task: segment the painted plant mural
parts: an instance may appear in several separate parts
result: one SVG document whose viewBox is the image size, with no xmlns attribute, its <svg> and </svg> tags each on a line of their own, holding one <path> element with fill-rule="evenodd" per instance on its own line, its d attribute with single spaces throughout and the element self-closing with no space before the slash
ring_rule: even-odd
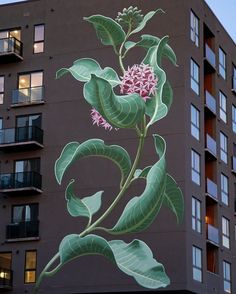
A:
<svg viewBox="0 0 236 294">
<path fill-rule="evenodd" d="M 96 156 L 111 160 L 119 168 L 121 176 L 119 193 L 115 196 L 112 203 L 98 218 L 94 219 L 94 215 L 101 209 L 103 191 L 98 192 L 91 196 L 81 199 L 76 196 L 73 191 L 74 179 L 69 183 L 65 191 L 68 213 L 74 217 L 84 217 L 88 219 L 87 225 L 81 233 L 68 235 L 60 243 L 58 252 L 49 262 L 39 276 L 34 292 L 37 292 L 44 277 L 49 277 L 57 273 L 66 263 L 81 256 L 95 254 L 102 255 L 109 260 L 123 272 L 134 278 L 139 285 L 151 289 L 155 289 L 169 285 L 170 281 L 165 271 L 164 266 L 155 259 L 151 250 L 143 240 L 134 239 L 131 243 L 127 243 L 120 239 L 124 234 L 137 233 L 145 230 L 152 224 L 163 205 L 171 209 L 180 223 L 183 217 L 183 197 L 180 189 L 173 178 L 167 173 L 165 156 L 166 150 L 166 144 L 164 138 L 157 134 L 153 134 L 153 147 L 158 155 L 152 166 L 148 166 L 143 169 L 139 169 L 139 164 L 145 141 L 149 128 L 167 115 L 172 103 L 173 92 L 162 65 L 163 57 L 168 59 L 176 66 L 176 57 L 174 52 L 168 44 L 168 35 L 161 38 L 145 34 L 140 36 L 138 42 L 132 41 L 132 36 L 138 34 L 155 15 L 163 13 L 161 9 L 148 12 L 144 17 L 139 9 L 131 6 L 120 12 L 115 20 L 101 15 L 94 15 L 83 18 L 93 26 L 98 38 L 103 45 L 112 46 L 120 67 L 121 73 L 109 67 L 102 69 L 96 60 L 89 58 L 77 59 L 70 68 L 60 69 L 57 73 L 57 79 L 69 73 L 78 81 L 84 83 L 83 92 L 85 100 L 91 107 L 90 115 L 93 124 L 104 128 L 108 131 L 118 132 L 122 129 L 132 129 L 137 135 L 138 141 L 137 152 L 133 162 L 127 151 L 119 145 L 106 145 L 102 139 L 90 139 L 82 143 L 74 142 L 69 143 L 65 146 L 55 164 L 55 178 L 60 185 L 64 175 L 71 165 L 85 157 Z M 140 195 L 129 200 L 113 228 L 103 227 L 103 222 L 113 211 L 129 187 L 141 177 L 145 182 L 144 191 L 140 191 Z M 135 47 L 143 48 L 144 58 L 126 68 L 124 62 L 127 55 Z M 99 231 L 106 232 L 108 237 L 109 241 L 98 235 Z"/>
</svg>

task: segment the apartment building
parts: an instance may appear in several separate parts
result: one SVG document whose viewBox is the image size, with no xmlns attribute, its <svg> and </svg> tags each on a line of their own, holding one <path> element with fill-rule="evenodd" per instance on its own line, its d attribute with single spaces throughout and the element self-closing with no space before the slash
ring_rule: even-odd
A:
<svg viewBox="0 0 236 294">
<path fill-rule="evenodd" d="M 137 141 L 132 131 L 107 131 L 92 124 L 89 106 L 84 102 L 81 84 L 68 75 L 59 80 L 55 79 L 56 71 L 63 67 L 70 67 L 76 59 L 84 57 L 94 58 L 104 66 L 110 66 L 119 72 L 118 63 L 109 47 L 100 45 L 92 26 L 82 18 L 95 14 L 101 14 L 115 18 L 118 12 L 131 5 L 136 6 L 145 13 L 158 8 L 165 10 L 166 14 L 155 16 L 147 25 L 143 32 L 157 36 L 170 35 L 170 46 L 175 50 L 179 67 L 173 67 L 168 61 L 164 65 L 174 91 L 174 101 L 169 115 L 152 128 L 151 133 L 160 133 L 167 140 L 167 161 L 168 171 L 176 180 L 182 189 L 185 201 L 184 222 L 178 226 L 174 216 L 164 207 L 151 227 L 144 232 L 123 237 L 128 242 L 136 238 L 143 240 L 152 248 L 155 258 L 163 264 L 171 281 L 170 286 L 155 292 L 212 294 L 236 293 L 236 76 L 236 46 L 215 16 L 203 0 L 115 1 L 103 0 L 78 1 L 74 0 L 33 0 L 0 6 L 0 208 L 0 293 L 31 293 L 39 274 L 52 256 L 57 252 L 60 242 L 65 235 L 80 232 L 86 222 L 68 216 L 64 194 L 65 188 L 71 178 L 77 178 L 76 194 L 81 195 L 90 195 L 102 187 L 104 191 L 104 206 L 108 205 L 117 190 L 117 170 L 106 161 L 86 159 L 71 168 L 60 187 L 54 178 L 54 164 L 65 144 L 72 141 L 82 142 L 90 138 L 102 138 L 106 143 L 123 145 L 133 156 L 136 151 Z M 121 272 L 101 256 L 90 256 L 81 258 L 68 264 L 53 277 L 43 280 L 40 293 L 88 293 L 149 292 Z M 147 139 L 141 164 L 144 168 L 156 158 L 150 133 Z M 128 57 L 129 65 L 140 62 L 143 51 L 137 50 Z M 109 227 L 118 219 L 125 201 L 106 223 Z M 136 184 L 131 187 L 132 195 L 139 195 L 142 184 Z"/>
</svg>

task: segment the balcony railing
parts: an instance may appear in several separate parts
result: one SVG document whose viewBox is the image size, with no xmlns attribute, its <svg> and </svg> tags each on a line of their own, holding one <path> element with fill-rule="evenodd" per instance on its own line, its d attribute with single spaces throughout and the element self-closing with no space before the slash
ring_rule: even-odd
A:
<svg viewBox="0 0 236 294">
<path fill-rule="evenodd" d="M 22 42 L 13 37 L 8 37 L 10 38 L 4 38 L 0 39 L 0 62 L 3 63 L 23 60 L 22 56 L 23 54 L 23 46 Z"/>
<path fill-rule="evenodd" d="M 217 186 L 213 181 L 208 178 L 206 180 L 206 194 L 210 196 L 217 201 L 218 199 L 217 190 Z"/>
<path fill-rule="evenodd" d="M 215 115 L 216 113 L 216 100 L 206 89 L 205 94 L 205 104 L 210 111 Z"/>
<path fill-rule="evenodd" d="M 12 288 L 13 280 L 13 274 L 12 270 L 7 269 L 3 268 L 0 267 L 0 289 L 10 289 Z"/>
<path fill-rule="evenodd" d="M 205 224 L 207 225 L 207 239 L 212 242 L 216 244 L 217 245 L 219 245 L 219 230 L 215 227 L 209 224 Z"/>
<path fill-rule="evenodd" d="M 23 239 L 27 238 L 34 239 L 38 239 L 39 235 L 39 221 L 26 221 L 18 223 L 13 223 L 9 225 L 7 225 L 6 230 L 6 239 L 9 240 Z"/>
<path fill-rule="evenodd" d="M 36 145 L 39 147 L 43 147 L 43 130 L 35 126 L 28 126 L 24 127 L 21 127 L 4 129 L 0 130 L 0 150 L 11 149 L 15 147 L 23 146 L 28 145 Z"/>
<path fill-rule="evenodd" d="M 215 69 L 216 65 L 216 59 L 214 51 L 207 45 L 209 44 L 205 44 L 205 58 L 211 66 Z"/>
<path fill-rule="evenodd" d="M 216 141 L 208 134 L 206 134 L 206 140 L 205 145 L 206 151 L 210 153 L 215 159 L 217 155 Z"/>
<path fill-rule="evenodd" d="M 28 104 L 32 104 L 43 103 L 44 101 L 44 87 L 42 86 L 38 87 L 24 88 L 21 89 L 13 90 L 12 103 L 13 106 L 18 106 Z"/>
<path fill-rule="evenodd" d="M 236 157 L 234 156 L 232 156 L 232 172 L 236 174 Z"/>
<path fill-rule="evenodd" d="M 232 79 L 232 93 L 233 91 L 236 95 L 236 76 L 233 76 Z"/>
<path fill-rule="evenodd" d="M 41 188 L 42 178 L 40 174 L 36 172 L 31 171 L 29 172 L 23 172 L 4 174 L 0 174 L 0 192 L 5 193 L 18 193 L 22 192 L 25 193 L 26 191 L 31 192 L 35 192 L 42 193 Z"/>
</svg>

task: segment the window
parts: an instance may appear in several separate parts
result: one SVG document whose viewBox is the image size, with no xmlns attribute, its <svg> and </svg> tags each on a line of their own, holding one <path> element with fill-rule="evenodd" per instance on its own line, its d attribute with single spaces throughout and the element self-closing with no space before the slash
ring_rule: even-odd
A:
<svg viewBox="0 0 236 294">
<path fill-rule="evenodd" d="M 12 223 L 18 223 L 25 222 L 38 221 L 38 204 L 27 204 L 23 205 L 16 205 L 12 207 Z"/>
<path fill-rule="evenodd" d="M 20 173 L 35 172 L 39 173 L 40 171 L 40 159 L 38 158 L 32 158 L 34 159 L 19 160 L 15 161 L 15 173 Z"/>
<path fill-rule="evenodd" d="M 200 185 L 200 155 L 196 152 L 193 150 L 191 150 L 191 171 L 192 181 L 194 182 L 198 185 Z"/>
<path fill-rule="evenodd" d="M 225 95 L 220 91 L 219 94 L 219 98 L 220 112 L 220 116 L 221 120 L 223 120 L 226 124 L 227 120 L 227 99 Z"/>
<path fill-rule="evenodd" d="M 229 220 L 227 218 L 223 217 L 222 218 L 222 245 L 227 248 L 229 249 L 230 247 L 230 241 L 229 224 Z"/>
<path fill-rule="evenodd" d="M 201 202 L 194 197 L 192 197 L 192 228 L 193 230 L 199 232 L 197 233 L 201 233 Z"/>
<path fill-rule="evenodd" d="M 191 11 L 190 24 L 191 22 L 191 39 L 198 48 L 199 46 L 199 20 L 197 16 Z"/>
<path fill-rule="evenodd" d="M 10 252 L 0 252 L 0 285 L 11 285 L 12 283 L 12 276 L 11 272 L 12 262 L 12 253 Z"/>
<path fill-rule="evenodd" d="M 229 197 L 228 193 L 228 189 L 229 181 L 227 176 L 225 176 L 222 172 L 221 174 L 221 201 L 226 205 L 228 205 L 228 197 Z"/>
<path fill-rule="evenodd" d="M 17 116 L 16 119 L 16 133 L 15 135 L 18 142 L 26 141 L 30 140 L 34 140 L 36 137 L 39 141 L 40 140 L 39 135 L 40 137 L 40 132 L 37 130 L 41 129 L 42 118 L 41 114 L 31 114 L 33 115 Z"/>
<path fill-rule="evenodd" d="M 45 27 L 44 24 L 39 24 L 41 25 L 35 25 L 34 28 L 34 45 L 33 47 L 34 51 L 33 51 L 36 55 L 36 53 L 40 53 L 44 52 L 44 31 Z"/>
<path fill-rule="evenodd" d="M 191 61 L 191 88 L 198 96 L 199 94 L 199 67 L 192 58 Z"/>
<path fill-rule="evenodd" d="M 226 136 L 221 132 L 220 133 L 220 156 L 221 160 L 225 162 L 227 165 L 227 142 L 228 140 Z"/>
<path fill-rule="evenodd" d="M 16 97 L 13 97 L 13 103 L 26 103 L 39 102 L 43 100 L 43 74 L 44 73 L 41 71 L 36 72 L 19 74 L 18 81 L 18 90 L 16 93 Z"/>
<path fill-rule="evenodd" d="M 233 104 L 232 106 L 232 129 L 235 134 L 236 132 L 236 108 Z"/>
<path fill-rule="evenodd" d="M 35 283 L 36 281 L 36 270 L 37 258 L 37 254 L 36 250 L 31 250 L 33 251 L 26 251 L 25 254 L 25 271 L 24 282 L 27 283 Z"/>
<path fill-rule="evenodd" d="M 232 88 L 234 91 L 235 93 L 236 91 L 236 66 L 234 65 L 233 66 L 232 82 Z"/>
<path fill-rule="evenodd" d="M 225 261 L 223 261 L 223 270 L 224 286 L 224 291 L 227 293 L 231 293 L 231 264 Z"/>
<path fill-rule="evenodd" d="M 0 104 L 3 104 L 4 98 L 4 76 L 0 76 Z"/>
<path fill-rule="evenodd" d="M 199 140 L 200 134 L 200 125 L 199 121 L 200 113 L 198 110 L 195 106 L 191 105 L 191 135 L 197 139 L 198 140 Z"/>
<path fill-rule="evenodd" d="M 193 271 L 193 278 L 195 281 L 202 282 L 202 250 L 197 247 L 193 246 L 192 249 L 192 253 Z"/>
<path fill-rule="evenodd" d="M 224 51 L 220 48 L 219 49 L 219 72 L 221 76 L 225 79 L 226 79 L 226 55 Z"/>
</svg>

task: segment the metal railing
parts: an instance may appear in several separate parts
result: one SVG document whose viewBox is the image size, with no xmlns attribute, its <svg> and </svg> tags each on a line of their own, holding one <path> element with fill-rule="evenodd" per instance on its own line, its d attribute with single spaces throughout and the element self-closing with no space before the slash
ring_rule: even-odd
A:
<svg viewBox="0 0 236 294">
<path fill-rule="evenodd" d="M 0 54 L 9 53 L 16 53 L 18 55 L 22 57 L 23 50 L 23 46 L 22 42 L 13 37 L 8 37 L 10 38 L 4 38 L 0 39 Z"/>
<path fill-rule="evenodd" d="M 38 237 L 39 235 L 39 222 L 38 220 L 36 221 L 27 221 L 16 223 L 12 223 L 6 227 L 6 239 L 12 239 L 27 238 Z"/>
<path fill-rule="evenodd" d="M 206 134 L 206 147 L 215 157 L 217 154 L 216 141 L 208 134 Z"/>
<path fill-rule="evenodd" d="M 26 104 L 33 103 L 38 103 L 43 101 L 44 99 L 44 86 L 41 86 L 37 87 L 23 88 L 21 89 L 13 90 L 12 99 L 12 104 L 15 105 L 19 104 L 23 104 L 28 103 Z"/>
<path fill-rule="evenodd" d="M 33 187 L 39 189 L 41 189 L 42 184 L 42 177 L 39 173 L 31 171 L 29 172 L 20 172 L 16 173 L 0 174 L 0 189 L 2 190 L 13 189 L 17 189 Z"/>
<path fill-rule="evenodd" d="M 1 268 L 0 266 L 0 289 L 8 288 L 12 288 L 13 280 L 13 271 L 9 269 Z"/>
<path fill-rule="evenodd" d="M 217 186 L 213 181 L 208 178 L 206 180 L 206 193 L 213 197 L 214 199 L 218 200 L 217 190 Z"/>
<path fill-rule="evenodd" d="M 19 127 L 15 128 L 1 129 L 0 132 L 0 145 L 10 144 L 26 142 L 33 141 L 35 141 L 41 144 L 43 144 L 43 130 L 38 127 L 34 126 L 27 126 L 25 127 Z"/>
<path fill-rule="evenodd" d="M 213 242 L 218 245 L 219 245 L 219 230 L 215 227 L 209 224 L 207 224 L 207 238 L 208 240 Z"/>
<path fill-rule="evenodd" d="M 205 57 L 207 60 L 212 66 L 213 67 L 215 68 L 216 66 L 216 59 L 214 51 L 211 49 L 207 43 L 205 43 Z"/>
<path fill-rule="evenodd" d="M 205 92 L 205 103 L 208 108 L 215 114 L 216 114 L 216 100 L 206 89 Z"/>
</svg>

